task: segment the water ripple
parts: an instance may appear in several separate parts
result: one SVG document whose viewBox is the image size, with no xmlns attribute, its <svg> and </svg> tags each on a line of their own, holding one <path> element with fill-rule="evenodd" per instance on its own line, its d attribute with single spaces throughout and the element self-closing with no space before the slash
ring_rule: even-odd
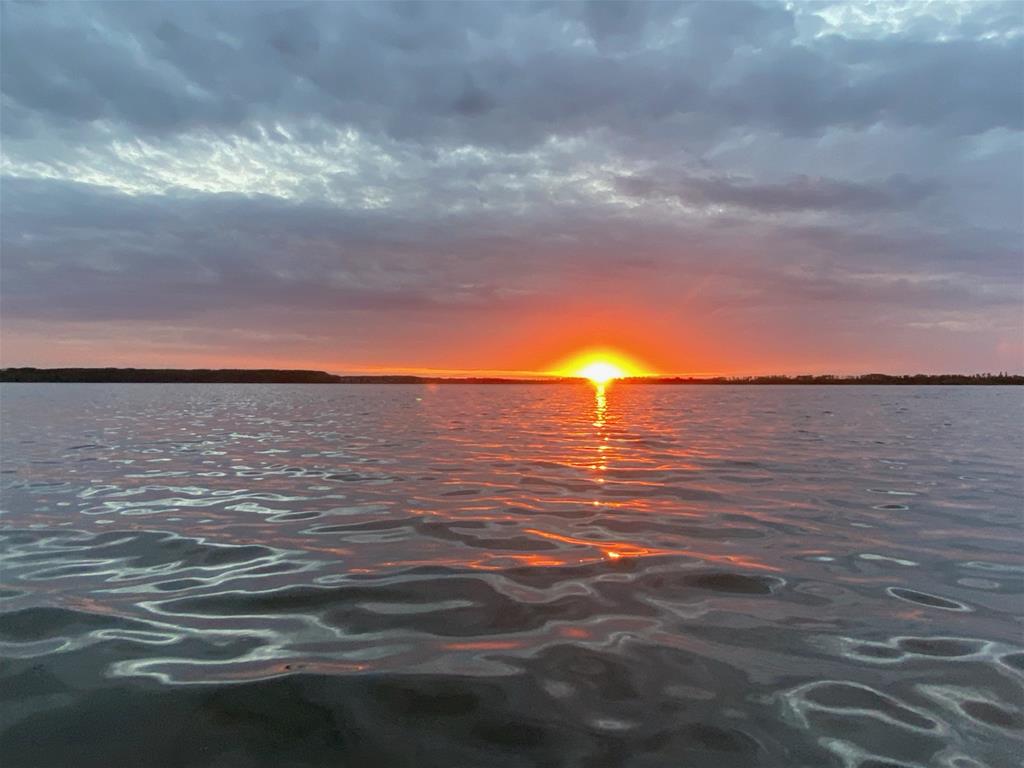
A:
<svg viewBox="0 0 1024 768">
<path fill-rule="evenodd" d="M 1021 402 L 1017 389 L 614 387 L 597 400 L 589 387 L 388 387 L 9 385 L 1 401 L 0 620 L 0 749 L 10 765 L 117 764 L 244 765 L 325 764 L 341 755 L 365 765 L 887 766 L 1016 766 L 1024 720 L 1024 656 L 1017 619 L 1024 589 L 1020 544 L 1022 429 L 1009 429 L 1006 414 Z"/>
</svg>

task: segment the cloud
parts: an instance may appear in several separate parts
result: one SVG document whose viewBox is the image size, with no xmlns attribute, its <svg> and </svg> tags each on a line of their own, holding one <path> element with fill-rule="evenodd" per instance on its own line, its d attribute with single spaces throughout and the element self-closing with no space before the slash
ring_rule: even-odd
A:
<svg viewBox="0 0 1024 768">
<path fill-rule="evenodd" d="M 212 8 L 188 4 L 148 4 L 127 11 L 115 5 L 60 6 L 12 5 L 5 6 L 2 90 L 12 104 L 52 122 L 88 126 L 106 123 L 144 135 L 179 133 L 200 127 L 243 132 L 255 123 L 309 118 L 406 141 L 524 147 L 553 134 L 566 136 L 601 128 L 627 135 L 645 122 L 663 123 L 697 112 L 722 131 L 740 121 L 795 135 L 817 134 L 831 126 L 892 122 L 947 126 L 949 130 L 969 133 L 1021 125 L 1021 99 L 1012 74 L 1021 60 L 1024 37 L 952 39 L 797 37 L 795 12 L 775 3 L 600 3 L 579 4 L 319 4 L 315 5 L 233 4 Z"/>
<path fill-rule="evenodd" d="M 657 179 L 646 177 L 627 176 L 617 179 L 618 188 L 627 194 L 643 198 L 675 198 L 684 203 L 733 206 L 764 212 L 812 210 L 866 211 L 904 209 L 915 205 L 934 192 L 935 184 L 927 181 L 914 181 L 898 174 L 886 179 L 869 183 L 858 183 L 832 179 L 801 176 L 776 184 L 759 184 L 749 179 L 743 180 L 727 177 L 692 177 L 676 179 Z"/>
<path fill-rule="evenodd" d="M 199 316 L 236 329 L 241 348 L 263 336 L 325 338 L 323 327 L 344 326 L 350 350 L 377 346 L 396 362 L 432 343 L 449 368 L 471 363 L 489 335 L 529 334 L 546 321 L 574 340 L 585 333 L 564 318 L 570 307 L 597 333 L 615 337 L 633 316 L 655 318 L 665 337 L 659 348 L 666 365 L 689 365 L 692 354 L 671 348 L 694 324 L 713 322 L 725 342 L 739 345 L 743 318 L 760 333 L 790 334 L 796 355 L 835 343 L 837 359 L 872 343 L 914 357 L 925 338 L 941 347 L 949 334 L 967 334 L 1005 368 L 1005 350 L 1020 349 L 1021 248 L 1024 10 L 1005 4 L 601 3 L 3 4 L 0 49 L 0 129 L 3 133 L 0 248 L 5 339 L 47 323 L 58 333 L 136 322 L 141 346 L 152 329 L 194 328 Z M 791 330 L 831 312 L 818 333 Z M 956 367 L 960 346 L 930 361 Z M 317 341 L 305 353 L 328 355 L 329 342 Z"/>
</svg>

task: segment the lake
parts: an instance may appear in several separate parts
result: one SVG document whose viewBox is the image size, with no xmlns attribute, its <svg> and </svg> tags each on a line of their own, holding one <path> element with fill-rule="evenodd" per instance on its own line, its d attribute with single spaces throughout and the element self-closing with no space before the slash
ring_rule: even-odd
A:
<svg viewBox="0 0 1024 768">
<path fill-rule="evenodd" d="M 1000 768 L 1020 764 L 1024 698 L 1022 511 L 1024 507 L 1024 389 L 1004 387 L 639 386 L 619 383 L 599 392 L 589 385 L 135 385 L 7 384 L 2 388 L 2 613 L 0 617 L 0 754 L 4 766 L 711 766 Z"/>
</svg>

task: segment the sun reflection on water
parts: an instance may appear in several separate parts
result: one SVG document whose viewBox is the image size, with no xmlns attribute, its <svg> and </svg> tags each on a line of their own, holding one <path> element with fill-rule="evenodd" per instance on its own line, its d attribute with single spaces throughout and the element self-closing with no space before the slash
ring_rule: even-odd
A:
<svg viewBox="0 0 1024 768">
<path fill-rule="evenodd" d="M 608 436 L 606 431 L 608 402 L 607 393 L 608 382 L 602 381 L 594 381 L 595 395 L 594 418 L 593 425 L 596 429 L 596 436 L 598 440 L 597 451 L 592 468 L 599 473 L 607 470 L 607 458 L 604 454 L 607 449 Z M 605 483 L 605 478 L 600 475 L 596 478 L 598 483 Z"/>
<path fill-rule="evenodd" d="M 607 408 L 607 394 L 606 392 L 608 384 L 605 382 L 599 382 L 594 384 L 595 390 L 595 418 L 593 424 L 596 427 L 601 428 L 605 426 L 605 420 Z"/>
</svg>

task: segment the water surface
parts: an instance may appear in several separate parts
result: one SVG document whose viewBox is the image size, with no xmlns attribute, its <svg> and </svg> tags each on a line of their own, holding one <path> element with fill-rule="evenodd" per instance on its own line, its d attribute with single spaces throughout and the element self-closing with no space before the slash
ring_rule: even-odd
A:
<svg viewBox="0 0 1024 768">
<path fill-rule="evenodd" d="M 1020 763 L 1024 667 L 1020 619 L 1024 578 L 1021 538 L 1024 397 L 1014 388 L 612 386 L 601 394 L 586 386 L 25 385 L 5 385 L 2 394 L 2 612 L 0 616 L 0 751 L 4 766 L 116 765 L 551 766 L 931 766 L 1000 768 Z"/>
</svg>

